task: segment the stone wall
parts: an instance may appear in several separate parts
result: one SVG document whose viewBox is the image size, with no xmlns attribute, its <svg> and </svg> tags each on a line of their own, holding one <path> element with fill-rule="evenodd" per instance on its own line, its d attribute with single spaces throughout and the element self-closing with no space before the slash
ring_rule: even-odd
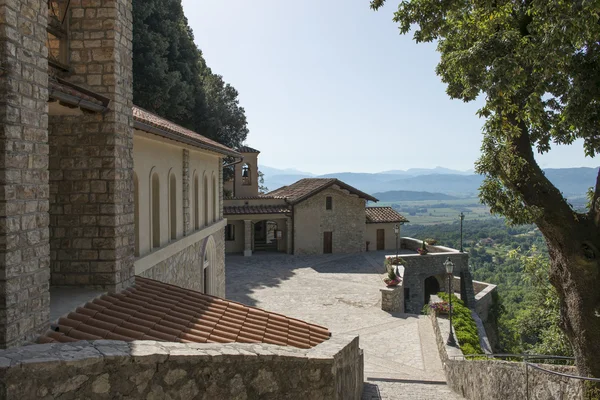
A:
<svg viewBox="0 0 600 400">
<path fill-rule="evenodd" d="M 468 360 L 462 359 L 460 350 L 446 345 L 442 335 L 435 313 L 431 313 L 430 318 L 432 322 L 440 355 L 448 385 L 457 393 L 470 400 L 521 400 L 525 399 L 538 400 L 558 399 L 573 400 L 582 398 L 582 385 L 580 381 L 554 375 L 529 367 L 521 362 L 510 362 L 498 360 Z M 540 365 L 544 368 L 563 373 L 572 374 L 577 374 L 575 367 L 565 366 Z"/>
<path fill-rule="evenodd" d="M 293 206 L 294 208 L 294 254 L 323 254 L 324 232 L 332 231 L 333 253 L 344 253 L 363 252 L 366 248 L 365 235 L 366 229 L 365 200 L 338 189 L 329 188 Z M 332 210 L 326 210 L 326 200 L 328 196 L 332 196 Z"/>
<path fill-rule="evenodd" d="M 39 0 L 2 0 L 0 4 L 0 177 L 0 322 L 0 348 L 18 345 L 34 338 L 47 327 L 49 316 L 49 266 L 48 165 L 47 107 L 48 93 L 48 67 L 46 42 L 47 36 L 47 3 Z"/>
<path fill-rule="evenodd" d="M 360 400 L 363 383 L 363 361 L 357 337 L 335 337 L 312 349 L 307 350 L 263 344 L 187 344 L 145 341 L 125 342 L 101 340 L 92 342 L 83 341 L 66 344 L 52 344 L 34 345 L 0 353 L 0 399 L 78 399 L 82 398 L 109 399 L 124 397 L 131 399 L 243 399 Z"/>
<path fill-rule="evenodd" d="M 171 244 L 155 253 L 151 254 L 136 261 L 136 274 L 151 279 L 202 292 L 204 291 L 204 277 L 203 262 L 208 240 L 211 236 L 214 241 L 217 255 L 211 266 L 214 279 L 214 286 L 209 294 L 225 298 L 225 266 L 224 253 L 225 249 L 224 236 L 224 225 L 222 221 L 216 231 L 207 235 L 200 231 Z M 170 253 L 163 257 L 163 253 Z"/>
<path fill-rule="evenodd" d="M 50 180 L 52 188 L 51 211 L 52 284 L 97 287 L 112 291 L 122 290 L 133 282 L 134 234 L 132 81 L 132 27 L 131 0 L 107 0 L 89 1 L 77 0 L 70 3 L 71 16 L 70 33 L 70 63 L 73 73 L 64 78 L 71 82 L 83 86 L 112 100 L 108 111 L 102 114 L 88 113 L 74 117 L 56 115 L 50 118 Z"/>
</svg>

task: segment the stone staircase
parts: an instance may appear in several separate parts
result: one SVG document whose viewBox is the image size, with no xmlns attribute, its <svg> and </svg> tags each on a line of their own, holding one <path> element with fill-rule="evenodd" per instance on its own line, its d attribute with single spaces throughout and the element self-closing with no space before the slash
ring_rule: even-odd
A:
<svg viewBox="0 0 600 400">
<path fill-rule="evenodd" d="M 254 247 L 254 251 L 256 252 L 260 252 L 264 251 L 269 252 L 276 252 L 277 250 L 277 242 L 275 241 L 270 242 L 272 243 L 268 243 L 265 241 L 255 241 Z"/>
</svg>

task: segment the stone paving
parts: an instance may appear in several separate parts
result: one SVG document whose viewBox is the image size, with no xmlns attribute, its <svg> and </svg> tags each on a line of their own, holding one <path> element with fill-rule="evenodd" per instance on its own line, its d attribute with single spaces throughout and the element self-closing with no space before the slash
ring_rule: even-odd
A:
<svg viewBox="0 0 600 400">
<path fill-rule="evenodd" d="M 426 317 L 408 314 L 391 314 L 381 310 L 381 297 L 379 289 L 382 285 L 384 255 L 390 252 L 371 252 L 347 255 L 293 256 L 274 254 L 258 254 L 251 257 L 226 256 L 227 298 L 325 326 L 335 333 L 359 334 L 361 347 L 365 356 L 365 384 L 363 400 L 390 399 L 458 399 L 462 398 L 447 387 L 436 345 L 432 325 Z"/>
</svg>

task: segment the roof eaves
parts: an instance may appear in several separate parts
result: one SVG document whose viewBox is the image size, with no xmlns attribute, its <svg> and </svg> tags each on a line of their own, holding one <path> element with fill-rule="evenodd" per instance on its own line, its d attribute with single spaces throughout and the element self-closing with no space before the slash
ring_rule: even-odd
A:
<svg viewBox="0 0 600 400">
<path fill-rule="evenodd" d="M 233 150 L 226 150 L 203 142 L 199 140 L 195 140 L 168 129 L 147 123 L 134 118 L 134 128 L 150 133 L 197 147 L 216 152 L 222 154 L 235 157 L 241 157 L 241 154 Z"/>
</svg>

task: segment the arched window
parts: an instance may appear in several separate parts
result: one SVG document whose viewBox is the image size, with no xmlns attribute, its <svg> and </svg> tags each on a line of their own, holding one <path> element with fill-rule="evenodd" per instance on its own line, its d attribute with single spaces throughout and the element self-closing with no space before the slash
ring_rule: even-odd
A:
<svg viewBox="0 0 600 400">
<path fill-rule="evenodd" d="M 244 163 L 242 167 L 242 185 L 251 185 L 251 173 L 250 166 L 248 163 Z"/>
<path fill-rule="evenodd" d="M 135 230 L 134 235 L 135 233 L 135 248 L 134 253 L 136 257 L 140 257 L 140 229 L 139 225 L 140 221 L 139 208 L 139 184 L 137 175 L 134 171 L 133 177 L 134 185 L 134 216 Z"/>
<path fill-rule="evenodd" d="M 157 248 L 161 246 L 161 240 L 160 236 L 161 232 L 160 225 L 160 189 L 159 178 L 158 173 L 154 172 L 151 179 L 151 219 L 152 233 L 151 235 L 152 239 L 151 248 Z"/>
<path fill-rule="evenodd" d="M 170 240 L 176 240 L 177 238 L 177 187 L 175 174 L 171 173 L 169 181 L 169 210 L 170 232 Z"/>
<path fill-rule="evenodd" d="M 219 197 L 217 186 L 217 182 L 214 173 L 213 174 L 212 178 L 213 198 L 213 208 L 212 206 L 213 212 L 213 222 L 217 221 L 218 219 L 218 206 L 219 202 L 218 195 Z"/>
<path fill-rule="evenodd" d="M 200 191 L 199 182 L 199 177 L 197 173 L 194 173 L 194 178 L 193 197 L 194 201 L 193 203 L 194 223 L 194 229 L 196 230 L 200 229 L 200 198 L 199 189 Z"/>
<path fill-rule="evenodd" d="M 209 208 L 208 183 L 208 178 L 205 173 L 203 181 L 203 191 L 204 197 L 203 196 L 204 221 L 204 225 L 207 226 L 208 224 Z"/>
</svg>

